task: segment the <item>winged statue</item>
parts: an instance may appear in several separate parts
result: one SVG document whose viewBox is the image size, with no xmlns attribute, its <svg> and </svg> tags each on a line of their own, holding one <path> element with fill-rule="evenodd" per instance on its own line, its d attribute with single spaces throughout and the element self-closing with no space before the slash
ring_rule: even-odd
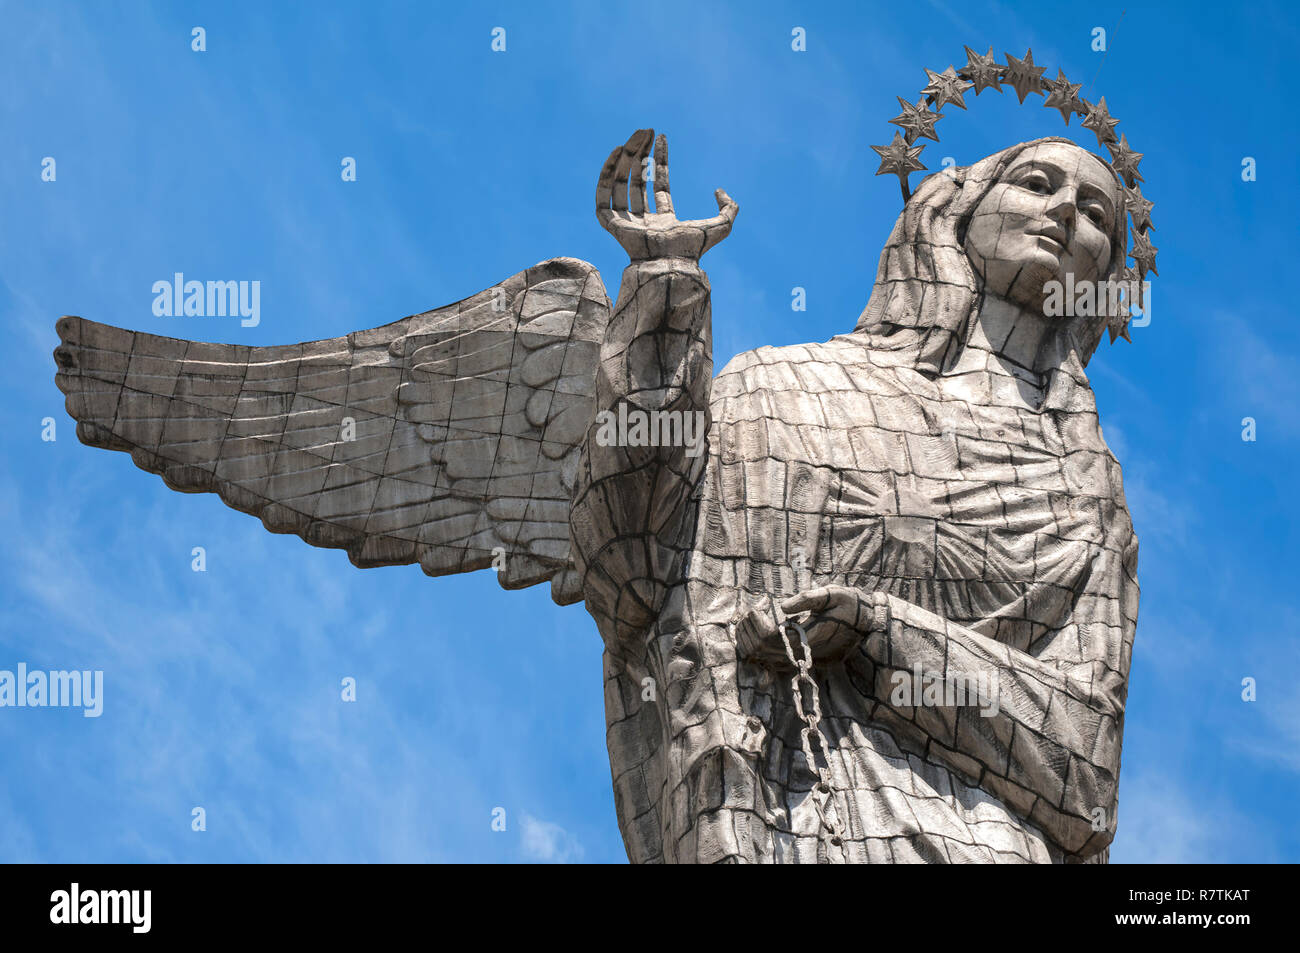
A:
<svg viewBox="0 0 1300 953">
<path fill-rule="evenodd" d="M 584 602 L 603 639 L 607 737 L 618 821 L 633 862 L 1104 862 L 1114 830 L 1123 711 L 1137 608 L 1136 540 L 1085 370 L 1109 316 L 1047 316 L 1043 284 L 1069 272 L 1077 282 L 1119 275 L 1125 267 L 1124 188 L 1107 162 L 1064 139 L 1040 139 L 926 179 L 908 199 L 880 259 L 874 290 L 855 330 L 824 343 L 747 351 L 713 375 L 710 286 L 699 259 L 731 232 L 739 206 L 720 189 L 713 218 L 681 221 L 673 209 L 665 138 L 639 129 L 604 162 L 596 192 L 597 218 L 630 256 L 613 307 L 594 267 L 569 257 L 545 261 L 455 304 L 333 339 L 273 347 L 204 343 L 134 332 L 71 316 L 58 320 L 57 380 L 82 443 L 125 452 L 176 491 L 217 493 L 225 503 L 316 546 L 342 548 L 359 568 L 417 563 L 430 576 L 492 568 L 507 590 L 549 582 L 555 603 Z M 701 421 L 700 443 L 665 422 Z"/>
</svg>

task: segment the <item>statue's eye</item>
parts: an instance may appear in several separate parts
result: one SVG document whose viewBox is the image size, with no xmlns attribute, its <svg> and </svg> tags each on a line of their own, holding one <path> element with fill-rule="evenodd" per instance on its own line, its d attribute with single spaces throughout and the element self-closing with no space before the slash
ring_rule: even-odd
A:
<svg viewBox="0 0 1300 953">
<path fill-rule="evenodd" d="M 1038 194 L 1049 194 L 1051 190 L 1050 182 L 1044 174 L 1040 172 L 1027 176 L 1021 180 L 1020 185 L 1021 187 Z"/>
<path fill-rule="evenodd" d="M 1106 224 L 1105 219 L 1105 214 L 1099 205 L 1089 204 L 1083 209 L 1085 216 L 1099 228 L 1104 229 Z"/>
</svg>

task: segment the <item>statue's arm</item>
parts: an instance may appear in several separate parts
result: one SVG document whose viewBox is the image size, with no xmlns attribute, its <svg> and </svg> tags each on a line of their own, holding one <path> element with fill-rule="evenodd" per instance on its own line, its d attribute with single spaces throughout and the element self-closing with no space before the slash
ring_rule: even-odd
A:
<svg viewBox="0 0 1300 953">
<path fill-rule="evenodd" d="M 644 129 L 612 153 L 602 171 L 597 194 L 598 217 L 633 259 L 623 274 L 614 313 L 604 335 L 595 384 L 595 414 L 584 443 L 570 521 L 571 538 L 587 604 L 606 637 L 630 638 L 649 629 L 691 543 L 691 496 L 707 458 L 710 384 L 712 376 L 710 287 L 698 257 L 728 234 L 737 205 L 719 191 L 720 215 L 703 222 L 679 222 L 672 211 L 664 137 L 655 145 L 655 212 L 648 212 L 644 174 L 654 134 Z"/>
<path fill-rule="evenodd" d="M 1068 854 L 1082 860 L 1102 850 L 1113 838 L 1126 686 L 1136 611 L 1136 586 L 1121 554 L 1105 549 L 1093 571 L 1095 582 L 1080 598 L 1075 618 L 1052 635 L 1041 652 L 1028 654 L 893 596 L 834 586 L 807 591 L 785 601 L 780 608 L 787 617 L 812 613 L 808 630 L 815 660 L 840 654 L 855 685 L 876 703 L 871 718 L 887 726 L 905 748 L 948 765 L 1038 827 Z M 947 707 L 913 697 L 916 684 L 965 686 L 967 705 Z M 750 618 L 737 631 L 741 651 L 751 657 L 772 656 L 773 640 Z"/>
</svg>

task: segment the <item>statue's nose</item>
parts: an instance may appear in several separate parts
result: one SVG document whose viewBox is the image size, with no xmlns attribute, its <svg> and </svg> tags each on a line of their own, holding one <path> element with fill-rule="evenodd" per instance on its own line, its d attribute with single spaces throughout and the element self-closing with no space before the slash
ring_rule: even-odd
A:
<svg viewBox="0 0 1300 953">
<path fill-rule="evenodd" d="M 1077 217 L 1077 191 L 1069 186 L 1062 188 L 1056 192 L 1049 203 L 1047 210 L 1048 216 L 1062 222 L 1068 229 Z"/>
<path fill-rule="evenodd" d="M 53 355 L 57 365 L 60 369 L 65 370 L 75 369 L 76 366 L 73 352 L 70 348 L 61 345 L 54 350 Z"/>
</svg>

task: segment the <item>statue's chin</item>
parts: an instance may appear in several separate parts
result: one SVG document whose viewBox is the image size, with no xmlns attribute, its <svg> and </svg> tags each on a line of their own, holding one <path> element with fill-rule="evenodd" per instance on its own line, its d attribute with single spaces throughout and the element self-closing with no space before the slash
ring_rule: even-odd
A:
<svg viewBox="0 0 1300 953">
<path fill-rule="evenodd" d="M 1023 262 L 1020 272 L 1002 297 L 1010 303 L 1037 317 L 1045 317 L 1046 304 L 1049 295 L 1048 288 L 1050 282 L 1063 280 L 1059 263 L 1053 259 L 1048 261 Z"/>
</svg>

